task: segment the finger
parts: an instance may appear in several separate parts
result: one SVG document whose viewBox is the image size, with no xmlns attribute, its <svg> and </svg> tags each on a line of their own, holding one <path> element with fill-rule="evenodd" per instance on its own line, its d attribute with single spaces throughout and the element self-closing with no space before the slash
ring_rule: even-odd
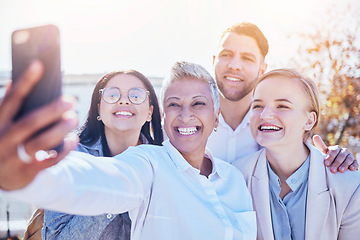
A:
<svg viewBox="0 0 360 240">
<path fill-rule="evenodd" d="M 77 127 L 77 116 L 75 112 L 69 110 L 64 117 L 64 119 L 57 123 L 53 126 L 32 139 L 31 141 L 27 143 L 27 147 L 29 155 L 34 156 L 37 151 L 51 149 L 56 146 L 60 144 L 68 133 L 73 130 Z"/>
<path fill-rule="evenodd" d="M 78 142 L 78 138 L 76 136 L 71 138 L 66 138 L 64 141 L 64 147 L 62 151 L 55 157 L 47 159 L 43 161 L 34 161 L 28 164 L 23 163 L 17 156 L 16 151 L 12 153 L 10 157 L 4 160 L 0 166 L 0 188 L 4 190 L 11 190 L 18 189 L 24 187 L 29 184 L 40 171 L 57 163 L 66 156 L 69 152 L 75 148 Z"/>
<path fill-rule="evenodd" d="M 79 140 L 77 136 L 71 136 L 73 137 L 66 138 L 64 141 L 64 145 L 63 150 L 59 153 L 58 153 L 56 157 L 47 159 L 43 161 L 36 162 L 36 171 L 39 171 L 47 168 L 52 166 L 56 164 L 60 161 L 67 155 L 69 154 L 69 152 L 75 149 L 77 145 Z"/>
<path fill-rule="evenodd" d="M 329 149 L 328 154 L 325 158 L 325 162 L 331 162 L 330 171 L 334 173 L 336 173 L 337 172 L 339 167 L 345 159 L 347 155 L 348 154 L 345 154 L 343 150 L 340 146 L 336 145 L 337 146 L 332 146 L 327 149 Z"/>
<path fill-rule="evenodd" d="M 43 73 L 44 68 L 41 62 L 37 60 L 30 64 L 30 65 L 24 73 L 19 79 L 16 84 L 12 85 L 11 87 L 5 96 L 1 105 L 0 106 L 0 113 L 1 111 L 0 120 L 0 126 L 6 126 L 13 118 L 18 111 L 22 102 L 30 92 L 31 90 L 40 79 Z"/>
<path fill-rule="evenodd" d="M 54 123 L 55 122 L 60 121 L 62 117 L 65 112 L 72 108 L 73 104 L 66 99 L 62 98 L 58 100 L 51 103 L 32 112 L 26 116 L 21 119 L 10 127 L 10 128 L 6 133 L 7 137 L 6 137 L 9 144 L 18 144 L 24 142 L 40 130 Z"/>
<path fill-rule="evenodd" d="M 356 159 L 351 165 L 349 168 L 351 171 L 354 171 L 358 169 L 359 167 L 359 165 Z"/>
<path fill-rule="evenodd" d="M 353 154 L 348 154 L 345 158 L 343 162 L 341 164 L 338 169 L 340 172 L 344 172 L 348 170 L 355 160 L 356 160 Z M 339 157 L 340 153 L 338 156 Z"/>
<path fill-rule="evenodd" d="M 328 152 L 328 148 L 319 135 L 314 135 L 313 138 L 313 140 L 315 147 L 323 153 L 327 154 Z"/>
</svg>

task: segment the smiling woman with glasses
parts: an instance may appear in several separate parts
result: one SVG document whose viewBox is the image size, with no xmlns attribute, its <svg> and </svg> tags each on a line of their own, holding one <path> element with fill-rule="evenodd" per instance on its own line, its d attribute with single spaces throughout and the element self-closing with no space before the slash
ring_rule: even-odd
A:
<svg viewBox="0 0 360 240">
<path fill-rule="evenodd" d="M 163 139 L 161 127 L 161 118 L 157 99 L 152 85 L 148 79 L 140 73 L 134 70 L 122 71 L 112 72 L 104 76 L 97 84 L 93 92 L 91 105 L 86 123 L 80 130 L 80 143 L 77 150 L 88 153 L 95 156 L 103 156 L 112 157 L 124 151 L 130 146 L 135 146 L 141 144 L 148 144 L 161 145 Z M 51 211 L 46 210 L 42 235 L 42 239 L 130 239 L 130 235 L 131 221 L 127 213 L 119 214 L 106 214 L 94 217 L 74 215 Z M 152 134 L 149 129 L 153 130 Z"/>
</svg>

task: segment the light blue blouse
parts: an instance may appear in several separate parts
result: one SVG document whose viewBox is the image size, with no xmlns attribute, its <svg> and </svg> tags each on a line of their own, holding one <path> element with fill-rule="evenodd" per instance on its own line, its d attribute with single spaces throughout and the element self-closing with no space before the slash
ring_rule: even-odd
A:
<svg viewBox="0 0 360 240">
<path fill-rule="evenodd" d="M 280 185 L 280 179 L 272 170 L 269 163 L 267 162 L 269 177 L 269 187 L 270 201 L 274 238 L 278 240 L 301 240 L 305 239 L 305 230 L 306 204 L 308 184 L 308 180 L 310 160 L 310 155 L 299 169 L 290 176 L 286 181 L 291 190 L 282 200 L 279 196 L 281 188 Z"/>
</svg>

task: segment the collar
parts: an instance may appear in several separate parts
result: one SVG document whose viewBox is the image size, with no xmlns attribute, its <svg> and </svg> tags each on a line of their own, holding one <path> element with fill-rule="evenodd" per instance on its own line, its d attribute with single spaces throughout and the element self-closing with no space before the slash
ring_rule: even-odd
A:
<svg viewBox="0 0 360 240">
<path fill-rule="evenodd" d="M 190 169 L 198 174 L 200 174 L 200 170 L 195 168 L 191 166 L 176 148 L 171 144 L 169 140 L 165 140 L 163 143 L 163 146 L 166 150 L 171 159 L 179 171 L 183 171 L 184 172 Z M 220 160 L 212 157 L 212 155 L 208 149 L 206 149 L 204 155 L 206 157 L 212 161 L 212 171 L 209 177 L 217 175 L 222 178 L 224 178 L 228 176 L 228 168 L 225 168 L 224 163 Z"/>
<path fill-rule="evenodd" d="M 84 148 L 88 149 L 89 150 L 94 150 L 98 151 L 102 153 L 102 149 L 101 136 L 99 138 L 94 144 L 90 145 L 85 145 L 81 143 L 78 144 L 80 145 Z"/>
<path fill-rule="evenodd" d="M 286 182 L 293 192 L 295 192 L 300 186 L 300 185 L 308 180 L 309 173 L 310 159 L 310 153 L 309 155 L 305 161 L 300 167 L 300 168 L 295 171 L 291 176 L 286 179 Z M 271 168 L 267 160 L 267 167 L 269 174 L 269 182 L 270 186 L 278 188 L 280 188 L 280 181 L 279 177 L 275 174 Z"/>
</svg>

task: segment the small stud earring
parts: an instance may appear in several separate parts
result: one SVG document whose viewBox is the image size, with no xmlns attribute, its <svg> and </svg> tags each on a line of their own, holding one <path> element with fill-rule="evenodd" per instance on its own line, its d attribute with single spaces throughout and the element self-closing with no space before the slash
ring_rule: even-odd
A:
<svg viewBox="0 0 360 240">
<path fill-rule="evenodd" d="M 97 115 L 97 120 L 100 121 L 102 120 L 100 114 L 98 117 Z"/>
<path fill-rule="evenodd" d="M 216 127 L 213 129 L 215 133 L 216 131 L 217 133 L 217 128 Z"/>
</svg>

